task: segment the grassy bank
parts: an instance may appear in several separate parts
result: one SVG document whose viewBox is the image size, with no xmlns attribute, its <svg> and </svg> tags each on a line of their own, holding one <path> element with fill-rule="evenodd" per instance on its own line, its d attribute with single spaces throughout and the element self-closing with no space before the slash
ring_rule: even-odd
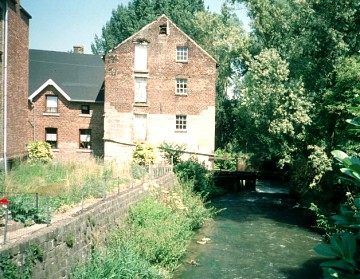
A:
<svg viewBox="0 0 360 279">
<path fill-rule="evenodd" d="M 123 227 L 113 229 L 109 242 L 103 247 L 96 247 L 91 258 L 82 266 L 77 268 L 71 277 L 72 279 L 111 278 L 171 278 L 172 273 L 179 264 L 179 260 L 184 253 L 196 229 L 202 226 L 205 221 L 215 213 L 213 208 L 206 207 L 204 199 L 199 195 L 194 193 L 192 184 L 175 185 L 170 191 L 157 188 L 150 189 L 151 195 L 131 208 L 126 223 Z"/>
</svg>

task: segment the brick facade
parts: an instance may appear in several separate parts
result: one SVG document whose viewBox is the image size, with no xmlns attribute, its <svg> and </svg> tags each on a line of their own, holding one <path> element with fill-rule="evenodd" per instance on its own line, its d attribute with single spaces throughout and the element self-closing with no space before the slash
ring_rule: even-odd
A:
<svg viewBox="0 0 360 279">
<path fill-rule="evenodd" d="M 7 159 L 12 159 L 24 156 L 26 153 L 26 144 L 29 140 L 28 117 L 28 78 L 29 58 L 28 54 L 29 36 L 29 19 L 31 18 L 21 6 L 19 0 L 1 0 L 0 5 L 2 11 L 1 16 L 1 49 L 2 53 L 1 58 L 1 81 L 7 80 L 6 85 L 2 82 L 0 91 L 1 99 L 0 142 L 0 158 L 4 158 L 5 151 Z M 4 117 L 7 117 L 6 138 L 6 150 L 4 150 L 4 141 L 5 139 L 4 126 L 6 122 Z M 2 102 L 7 94 L 6 103 Z M 7 72 L 4 67 L 7 60 Z M 7 102 L 6 110 L 4 107 Z"/>
<path fill-rule="evenodd" d="M 49 85 L 33 99 L 34 104 L 31 110 L 30 115 L 31 131 L 33 136 L 33 140 L 38 141 L 45 141 L 45 128 L 57 128 L 57 148 L 53 149 L 55 157 L 60 160 L 72 160 L 85 159 L 93 156 L 102 157 L 104 152 L 103 147 L 103 103 L 70 102 L 59 93 L 54 86 Z M 88 149 L 80 148 L 80 129 L 91 129 L 91 147 Z M 51 95 L 58 97 L 58 113 L 46 113 L 46 96 Z M 81 114 L 81 105 L 90 105 L 90 114 Z"/>
<path fill-rule="evenodd" d="M 138 115 L 144 115 L 146 126 L 146 141 L 157 146 L 164 141 L 171 142 L 186 143 L 188 151 L 211 154 L 214 149 L 215 127 L 215 101 L 216 61 L 191 39 L 171 22 L 165 15 L 154 22 L 146 26 L 106 55 L 105 60 L 105 135 L 105 159 L 118 159 L 116 154 L 127 154 L 128 160 L 131 153 L 131 147 L 125 147 L 136 141 L 134 134 L 134 118 Z M 143 71 L 138 71 L 134 68 L 135 60 L 135 44 L 141 42 L 147 47 L 147 69 Z M 140 103 L 135 103 L 135 81 L 137 77 L 146 79 L 146 102 Z M 186 47 L 188 52 L 188 60 L 183 62 L 176 62 L 176 47 Z M 176 115 L 185 115 L 187 119 L 186 131 L 177 131 L 175 126 L 176 120 Z M 184 79 L 187 83 L 187 94 L 175 94 L 177 84 L 175 79 Z M 166 28 L 165 34 L 160 34 L 162 27 Z"/>
</svg>

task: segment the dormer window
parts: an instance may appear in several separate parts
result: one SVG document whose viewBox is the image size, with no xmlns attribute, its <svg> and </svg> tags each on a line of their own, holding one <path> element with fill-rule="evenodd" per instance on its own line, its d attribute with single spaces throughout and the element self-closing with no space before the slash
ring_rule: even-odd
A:
<svg viewBox="0 0 360 279">
<path fill-rule="evenodd" d="M 168 33 L 168 31 L 167 24 L 163 24 L 159 26 L 159 34 L 162 35 L 167 35 Z"/>
</svg>

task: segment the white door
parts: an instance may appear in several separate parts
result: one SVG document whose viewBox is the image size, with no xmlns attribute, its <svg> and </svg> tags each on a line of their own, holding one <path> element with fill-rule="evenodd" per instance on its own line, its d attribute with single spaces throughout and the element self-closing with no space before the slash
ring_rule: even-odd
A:
<svg viewBox="0 0 360 279">
<path fill-rule="evenodd" d="M 144 141 L 146 140 L 147 130 L 147 115 L 145 114 L 135 114 L 134 117 L 134 140 L 137 141 Z"/>
</svg>

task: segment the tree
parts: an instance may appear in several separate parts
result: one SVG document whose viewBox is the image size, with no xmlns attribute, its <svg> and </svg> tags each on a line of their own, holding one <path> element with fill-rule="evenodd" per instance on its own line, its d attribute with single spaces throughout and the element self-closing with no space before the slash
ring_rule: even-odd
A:
<svg viewBox="0 0 360 279">
<path fill-rule="evenodd" d="M 203 0 L 192 1 L 188 0 L 131 0 L 127 6 L 120 4 L 116 10 L 112 10 L 112 15 L 110 19 L 102 29 L 102 37 L 95 35 L 94 42 L 91 46 L 93 54 L 104 54 L 124 40 L 132 35 L 146 25 L 155 20 L 155 19 L 163 14 L 167 15 L 175 24 L 186 32 L 188 28 L 188 23 L 197 11 L 205 11 Z"/>
<path fill-rule="evenodd" d="M 312 121 L 311 125 L 307 127 L 303 142 L 298 142 L 299 146 L 295 146 L 299 151 L 292 170 L 298 173 L 297 183 L 304 188 L 304 180 L 316 183 L 322 183 L 320 178 L 329 168 L 329 161 L 330 153 L 335 143 L 339 149 L 343 149 L 345 143 L 343 131 L 339 127 L 340 120 L 349 112 L 344 109 L 338 109 L 353 105 L 353 101 L 346 96 L 344 84 L 340 85 L 339 80 L 342 66 L 345 70 L 344 60 L 357 54 L 360 49 L 359 31 L 360 25 L 360 1 L 329 0 L 232 0 L 236 2 L 243 3 L 247 6 L 252 23 L 252 34 L 254 45 L 249 49 L 253 57 L 269 49 L 275 49 L 281 59 L 288 63 L 288 83 L 295 85 L 299 80 L 303 83 L 302 95 L 306 102 L 316 104 L 308 114 Z M 277 81 L 272 85 L 270 80 L 261 78 L 258 82 L 260 88 L 277 88 Z M 246 138 L 254 138 L 254 134 L 248 134 Z M 271 148 L 266 154 L 274 154 Z M 273 142 L 276 138 L 265 137 Z M 348 145 L 344 150 L 355 147 Z M 311 177 L 318 177 L 314 181 Z M 242 118 L 241 121 L 250 121 Z M 254 133 L 259 132 L 255 128 Z M 326 164 L 320 164 L 322 160 Z M 267 112 L 271 114 L 271 110 Z"/>
<path fill-rule="evenodd" d="M 241 131 L 244 142 L 252 141 L 252 144 L 247 144 L 248 151 L 253 152 L 259 156 L 264 156 L 268 159 L 276 159 L 282 167 L 286 164 L 291 164 L 294 158 L 295 154 L 305 146 L 306 130 L 311 123 L 309 115 L 312 105 L 306 98 L 302 82 L 290 80 L 289 75 L 288 65 L 273 48 L 264 51 L 250 60 L 248 72 L 240 83 L 239 88 L 241 94 L 242 108 L 238 111 L 240 117 L 247 119 L 248 125 Z"/>
</svg>

